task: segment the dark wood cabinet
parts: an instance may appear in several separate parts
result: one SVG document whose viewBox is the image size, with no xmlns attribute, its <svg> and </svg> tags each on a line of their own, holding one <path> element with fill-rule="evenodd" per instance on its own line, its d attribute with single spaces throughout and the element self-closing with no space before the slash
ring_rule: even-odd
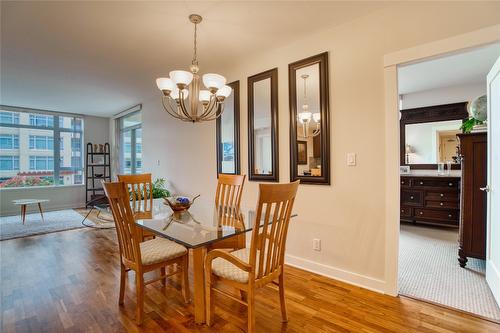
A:
<svg viewBox="0 0 500 333">
<path fill-rule="evenodd" d="M 459 134 L 462 176 L 461 193 L 461 213 L 460 220 L 458 261 L 461 267 L 465 267 L 468 257 L 481 259 L 485 259 L 486 249 L 486 228 L 487 200 L 486 193 L 480 189 L 487 185 L 487 133 L 471 133 L 469 134 Z"/>
<path fill-rule="evenodd" d="M 443 226 L 458 227 L 459 223 L 460 178 L 456 177 L 437 176 L 433 177 L 413 176 L 401 176 L 400 211 L 400 220 L 406 222 L 432 224 Z"/>
</svg>

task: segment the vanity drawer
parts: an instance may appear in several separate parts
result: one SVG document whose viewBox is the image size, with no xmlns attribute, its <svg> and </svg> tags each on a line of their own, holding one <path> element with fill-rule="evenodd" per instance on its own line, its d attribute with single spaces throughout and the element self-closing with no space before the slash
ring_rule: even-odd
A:
<svg viewBox="0 0 500 333">
<path fill-rule="evenodd" d="M 417 219 L 420 218 L 434 219 L 443 220 L 447 220 L 458 221 L 458 210 L 443 210 L 425 209 L 415 208 L 415 216 Z"/>
<path fill-rule="evenodd" d="M 423 178 L 414 178 L 413 180 L 413 184 L 411 184 L 415 187 L 430 187 L 457 188 L 458 190 L 459 185 L 459 181 L 455 179 L 447 179 L 427 178 L 429 179 Z"/>
<path fill-rule="evenodd" d="M 459 192 L 457 191 L 449 191 L 429 190 L 431 191 L 426 191 L 426 200 L 430 200 L 449 201 L 458 201 L 459 199 Z"/>
<path fill-rule="evenodd" d="M 444 201 L 430 200 L 426 200 L 425 207 L 432 208 L 441 208 L 454 209 L 458 209 L 459 207 L 459 205 L 458 201 Z"/>
<path fill-rule="evenodd" d="M 406 205 L 417 206 L 421 206 L 423 203 L 423 192 L 419 191 L 415 191 L 403 190 L 401 192 L 401 204 Z"/>
<path fill-rule="evenodd" d="M 403 217 L 411 217 L 412 215 L 412 208 L 408 207 L 401 207 L 400 210 L 400 216 Z"/>
</svg>

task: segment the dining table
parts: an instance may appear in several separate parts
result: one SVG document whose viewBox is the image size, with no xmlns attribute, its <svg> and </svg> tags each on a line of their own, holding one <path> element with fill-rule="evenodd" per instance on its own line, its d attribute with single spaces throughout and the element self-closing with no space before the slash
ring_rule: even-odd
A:
<svg viewBox="0 0 500 333">
<path fill-rule="evenodd" d="M 196 324 L 205 324 L 205 293 L 204 262 L 208 247 L 216 247 L 217 243 L 232 237 L 239 237 L 243 239 L 242 243 L 245 244 L 245 233 L 253 229 L 255 218 L 255 209 L 224 207 L 217 207 L 212 203 L 205 202 L 198 200 L 185 212 L 173 212 L 169 206 L 164 203 L 162 199 L 154 199 L 151 214 L 136 220 L 136 225 L 152 233 L 158 237 L 163 237 L 182 245 L 192 252 L 193 286 L 194 284 L 193 294 L 194 316 Z"/>
</svg>

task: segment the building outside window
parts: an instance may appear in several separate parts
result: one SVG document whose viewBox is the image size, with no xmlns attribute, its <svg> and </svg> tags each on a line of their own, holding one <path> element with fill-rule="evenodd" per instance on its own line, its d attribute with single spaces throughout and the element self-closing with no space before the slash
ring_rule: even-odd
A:
<svg viewBox="0 0 500 333">
<path fill-rule="evenodd" d="M 0 149 L 6 149 L 4 150 L 10 149 L 19 149 L 19 135 L 11 134 L 0 134 Z"/>
<path fill-rule="evenodd" d="M 6 171 L 19 170 L 19 157 L 17 156 L 0 156 L 0 171 Z"/>
<path fill-rule="evenodd" d="M 83 184 L 83 156 L 81 147 L 83 146 L 83 118 L 67 114 L 49 113 L 37 110 L 19 110 L 12 108 L 8 110 L 0 110 L 0 188 L 7 187 L 18 187 L 56 185 L 57 186 L 79 184 Z"/>
<path fill-rule="evenodd" d="M 142 115 L 140 111 L 138 111 L 127 115 L 118 119 L 119 132 L 120 138 L 120 172 L 126 174 L 134 174 L 142 172 Z"/>
<path fill-rule="evenodd" d="M 3 124 L 19 124 L 19 113 L 16 112 L 0 111 L 0 123 Z"/>
</svg>

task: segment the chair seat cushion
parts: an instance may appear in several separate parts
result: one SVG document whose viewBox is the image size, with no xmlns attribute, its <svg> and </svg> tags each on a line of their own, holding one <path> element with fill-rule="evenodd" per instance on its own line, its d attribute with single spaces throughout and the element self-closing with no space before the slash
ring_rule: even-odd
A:
<svg viewBox="0 0 500 333">
<path fill-rule="evenodd" d="M 242 270 L 230 262 L 222 258 L 215 258 L 212 262 L 212 273 L 220 277 L 242 283 L 248 283 L 248 273 Z M 244 248 L 239 250 L 231 252 L 231 254 L 243 261 L 249 263 L 250 252 L 250 248 Z M 256 259 L 259 259 L 258 252 Z M 256 265 L 258 266 L 258 262 Z"/>
<path fill-rule="evenodd" d="M 150 265 L 169 260 L 174 258 L 179 257 L 187 253 L 187 249 L 183 246 L 179 244 L 164 238 L 157 237 L 157 238 L 140 243 L 142 265 Z"/>
</svg>

